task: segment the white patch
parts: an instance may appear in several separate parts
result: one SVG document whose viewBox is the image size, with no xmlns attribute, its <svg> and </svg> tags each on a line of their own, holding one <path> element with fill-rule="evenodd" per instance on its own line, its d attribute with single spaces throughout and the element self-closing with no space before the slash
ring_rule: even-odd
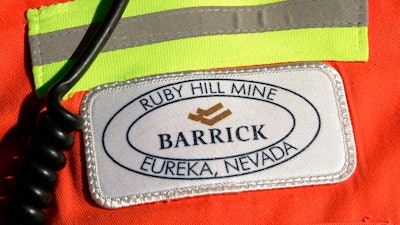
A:
<svg viewBox="0 0 400 225">
<path fill-rule="evenodd" d="M 85 98 L 82 110 L 86 122 L 84 134 L 89 183 L 93 197 L 102 206 L 112 208 L 199 195 L 321 184 L 329 184 L 343 181 L 351 175 L 356 165 L 355 145 L 342 81 L 337 71 L 326 64 L 309 64 L 293 65 L 239 70 L 205 71 L 163 75 L 100 86 L 89 92 Z"/>
</svg>

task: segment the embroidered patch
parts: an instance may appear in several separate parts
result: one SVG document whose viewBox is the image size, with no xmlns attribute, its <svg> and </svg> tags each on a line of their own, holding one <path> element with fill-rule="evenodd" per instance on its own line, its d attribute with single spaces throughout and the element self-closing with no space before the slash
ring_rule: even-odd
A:
<svg viewBox="0 0 400 225">
<path fill-rule="evenodd" d="M 205 71 L 162 75 L 104 85 L 91 90 L 84 99 L 82 111 L 85 120 L 84 139 L 89 182 L 92 195 L 101 206 L 112 208 L 199 195 L 321 184 L 330 184 L 346 180 L 355 169 L 356 162 L 355 145 L 342 81 L 337 71 L 325 64 L 303 64 L 239 70 Z"/>
</svg>

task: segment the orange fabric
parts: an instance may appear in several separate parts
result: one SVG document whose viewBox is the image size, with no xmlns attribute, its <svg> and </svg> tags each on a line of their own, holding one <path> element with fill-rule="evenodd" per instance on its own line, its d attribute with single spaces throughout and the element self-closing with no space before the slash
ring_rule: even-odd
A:
<svg viewBox="0 0 400 225">
<path fill-rule="evenodd" d="M 55 1 L 49 0 L 25 0 L 17 1 L 7 0 L 0 3 L 0 106 L 0 113 L 1 117 L 0 128 L 0 224 L 3 215 L 7 197 L 10 192 L 10 186 L 13 180 L 12 177 L 15 175 L 19 156 L 25 154 L 25 143 L 31 132 L 35 122 L 35 118 L 37 113 L 43 105 L 43 101 L 38 99 L 34 93 L 33 84 L 27 40 L 27 22 L 25 18 L 25 12 L 29 8 L 50 4 Z"/>
<path fill-rule="evenodd" d="M 73 149 L 67 153 L 68 165 L 60 174 L 60 182 L 56 192 L 56 202 L 48 212 L 51 223 L 56 225 L 69 224 L 198 224 L 385 224 L 400 224 L 400 189 L 398 182 L 400 175 L 400 92 L 400 50 L 400 0 L 369 0 L 369 15 L 370 60 L 366 63 L 344 63 L 330 62 L 341 74 L 345 85 L 353 126 L 357 148 L 357 167 L 355 172 L 347 181 L 337 184 L 295 188 L 245 192 L 237 194 L 215 195 L 142 205 L 113 210 L 100 208 L 91 199 L 88 188 L 84 164 L 81 138 L 79 133 L 75 134 L 76 143 Z M 9 185 L 12 181 L 11 177 L 15 172 L 15 161 L 13 157 L 24 153 L 24 143 L 32 129 L 34 119 L 43 102 L 36 99 L 32 85 L 28 53 L 26 43 L 26 23 L 24 12 L 28 8 L 51 4 L 52 0 L 27 0 L 19 1 L 5 0 L 0 8 L 0 96 L 2 121 L 0 125 L 0 206 L 4 206 L 5 199 L 9 192 Z M 68 108 L 78 112 L 83 93 L 80 93 L 65 103 Z M 4 207 L 0 207 L 1 216 Z"/>
</svg>

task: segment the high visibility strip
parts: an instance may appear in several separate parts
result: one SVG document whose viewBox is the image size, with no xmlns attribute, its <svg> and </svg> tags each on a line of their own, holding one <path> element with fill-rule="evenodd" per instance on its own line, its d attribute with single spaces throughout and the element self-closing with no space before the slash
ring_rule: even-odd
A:
<svg viewBox="0 0 400 225">
<path fill-rule="evenodd" d="M 332 0 L 308 1 L 298 0 L 297 1 L 283 2 L 258 6 L 232 7 L 209 7 L 189 8 L 167 11 L 122 19 L 112 37 L 102 51 L 108 51 L 167 41 L 191 37 L 222 34 L 234 34 L 283 30 L 305 28 L 330 27 L 344 27 L 367 26 L 366 14 L 360 15 L 360 11 L 366 11 L 366 1 L 360 1 L 356 5 L 354 1 Z M 32 49 L 32 65 L 41 65 L 76 57 L 80 54 L 79 44 L 85 43 L 85 36 L 90 37 L 97 25 L 87 26 L 89 25 L 36 35 L 30 37 L 30 45 Z"/>
<path fill-rule="evenodd" d="M 367 22 L 367 0 L 295 0 L 283 1 L 263 0 L 276 3 L 253 6 L 247 3 L 239 8 L 237 0 L 230 8 L 225 0 L 221 7 L 180 8 L 170 11 L 166 11 L 133 17 L 125 17 L 120 24 L 116 34 L 106 46 L 105 52 L 101 53 L 96 61 L 78 84 L 71 90 L 70 94 L 91 88 L 100 84 L 158 74 L 182 71 L 243 66 L 287 62 L 332 60 L 345 61 L 364 61 L 368 59 Z M 81 39 L 73 35 L 85 35 L 85 26 L 69 27 L 71 22 L 66 22 L 65 29 L 60 28 L 60 19 L 70 18 L 67 10 L 71 10 L 71 15 L 75 15 L 77 9 L 72 10 L 73 3 L 80 7 L 83 1 L 72 2 L 28 12 L 29 30 L 35 84 L 39 96 L 43 96 L 51 85 L 67 70 L 73 61 L 74 52 Z M 128 5 L 128 15 L 132 14 Z M 65 34 L 66 30 L 73 33 Z M 159 40 L 154 40 L 154 34 Z"/>
<path fill-rule="evenodd" d="M 75 0 L 64 3 L 47 6 L 43 6 L 38 9 L 32 9 L 28 10 L 27 15 L 29 22 L 29 28 L 28 35 L 34 35 L 41 34 L 69 28 L 71 28 L 98 22 L 101 21 L 107 10 L 111 1 L 91 0 Z M 136 0 L 130 2 L 124 12 L 123 18 L 131 17 L 171 10 L 196 7 L 225 6 L 253 6 L 288 1 L 286 0 L 170 0 L 166 1 L 146 0 Z"/>
<path fill-rule="evenodd" d="M 100 84 L 157 74 L 168 73 L 176 71 L 186 71 L 215 68 L 232 67 L 270 63 L 285 62 L 323 60 L 343 61 L 366 60 L 368 56 L 366 35 L 368 30 L 365 26 L 358 28 L 321 28 L 246 34 L 208 36 L 192 40 L 186 39 L 148 45 L 123 50 L 106 52 L 99 55 L 96 61 L 82 78 L 72 89 L 70 94 L 96 86 Z M 40 96 L 44 95 L 52 83 L 68 69 L 73 60 L 65 60 L 51 64 L 33 67 L 37 91 Z M 216 46 L 216 42 L 221 43 Z"/>
</svg>

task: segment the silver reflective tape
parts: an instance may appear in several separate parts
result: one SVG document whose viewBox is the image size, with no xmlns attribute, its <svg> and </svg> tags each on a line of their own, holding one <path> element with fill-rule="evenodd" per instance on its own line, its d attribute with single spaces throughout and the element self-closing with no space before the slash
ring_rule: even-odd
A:
<svg viewBox="0 0 400 225">
<path fill-rule="evenodd" d="M 214 35 L 251 33 L 306 28 L 333 27 L 354 27 L 367 25 L 367 0 L 289 0 L 285 2 L 257 6 L 235 7 L 205 7 L 178 9 L 122 19 L 111 38 L 102 51 L 109 51 L 191 37 Z M 80 52 L 79 44 L 84 44 L 98 25 L 94 24 L 90 26 L 82 26 L 29 37 L 33 65 L 43 65 L 76 57 Z"/>
</svg>

